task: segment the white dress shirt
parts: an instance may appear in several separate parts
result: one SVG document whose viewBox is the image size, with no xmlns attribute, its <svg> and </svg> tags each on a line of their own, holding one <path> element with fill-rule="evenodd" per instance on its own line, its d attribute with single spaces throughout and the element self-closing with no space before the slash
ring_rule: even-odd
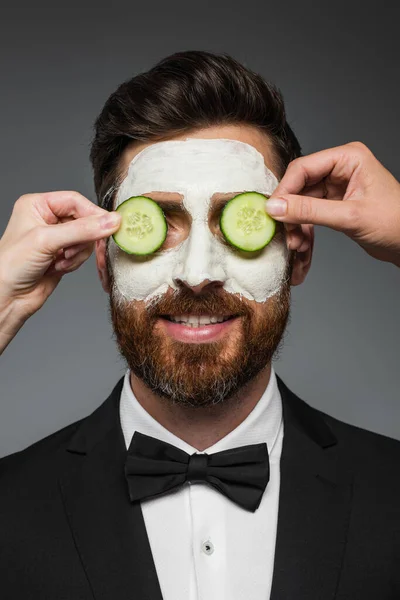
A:
<svg viewBox="0 0 400 600">
<path fill-rule="evenodd" d="M 164 600 L 268 600 L 270 596 L 274 561 L 280 480 L 280 460 L 283 437 L 283 426 L 281 398 L 274 370 L 272 366 L 270 380 L 261 398 L 252 411 L 242 423 L 216 443 L 203 451 L 209 454 L 244 445 L 267 442 L 270 464 L 270 479 L 257 510 L 253 513 L 237 505 L 209 485 L 200 482 L 188 483 L 162 496 L 141 501 L 142 511 L 162 594 Z M 199 451 L 169 431 L 149 414 L 135 398 L 130 383 L 130 369 L 125 374 L 120 401 L 120 415 L 121 425 L 127 449 L 136 430 L 174 445 L 189 454 Z"/>
</svg>

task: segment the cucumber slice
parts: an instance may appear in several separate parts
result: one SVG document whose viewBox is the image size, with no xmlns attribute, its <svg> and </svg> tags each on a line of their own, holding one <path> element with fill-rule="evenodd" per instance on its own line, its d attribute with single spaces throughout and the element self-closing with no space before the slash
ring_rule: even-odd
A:
<svg viewBox="0 0 400 600">
<path fill-rule="evenodd" d="M 265 201 L 269 197 L 257 192 L 246 192 L 237 195 L 226 204 L 222 212 L 220 219 L 220 229 L 229 243 L 238 249 L 249 252 L 259 250 L 266 246 L 274 237 L 276 229 L 276 221 L 265 211 Z"/>
<path fill-rule="evenodd" d="M 161 247 L 165 240 L 168 228 L 165 216 L 160 206 L 153 200 L 144 196 L 134 196 L 124 201 L 117 207 L 116 211 L 121 213 L 122 218 L 120 228 L 112 236 L 117 245 L 128 254 L 143 255 L 151 254 Z"/>
</svg>

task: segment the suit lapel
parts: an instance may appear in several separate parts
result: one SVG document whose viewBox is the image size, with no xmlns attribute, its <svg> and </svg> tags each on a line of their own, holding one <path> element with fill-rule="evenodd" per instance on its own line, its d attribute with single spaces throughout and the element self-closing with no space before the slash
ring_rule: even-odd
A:
<svg viewBox="0 0 400 600">
<path fill-rule="evenodd" d="M 67 448 L 60 451 L 60 470 L 59 485 L 76 546 L 96 600 L 131 600 L 136 597 L 145 600 L 163 600 L 142 513 L 140 503 L 130 503 L 123 469 L 126 449 L 119 418 L 119 402 L 123 381 L 123 376 L 116 385 L 107 400 L 82 422 L 76 431 Z"/>
<path fill-rule="evenodd" d="M 119 417 L 119 403 L 123 380 L 122 376 L 105 402 L 79 424 L 67 447 L 60 449 L 59 486 L 76 546 L 96 600 L 131 600 L 134 596 L 144 600 L 163 600 L 140 503 L 130 503 L 124 469 L 126 449 Z M 278 523 L 271 600 L 307 600 L 334 599 L 344 552 L 351 504 L 352 475 L 339 460 L 338 442 L 321 416 L 289 390 L 281 379 L 277 377 L 283 403 L 284 435 L 281 463 L 281 478 Z"/>
<path fill-rule="evenodd" d="M 271 600 L 308 600 L 333 599 L 336 594 L 345 547 L 351 505 L 352 485 L 352 475 L 345 464 L 339 460 L 339 443 L 321 416 L 289 390 L 278 376 L 278 385 L 282 396 L 284 421 L 284 436 L 281 460 L 281 477 L 278 522 Z"/>
</svg>

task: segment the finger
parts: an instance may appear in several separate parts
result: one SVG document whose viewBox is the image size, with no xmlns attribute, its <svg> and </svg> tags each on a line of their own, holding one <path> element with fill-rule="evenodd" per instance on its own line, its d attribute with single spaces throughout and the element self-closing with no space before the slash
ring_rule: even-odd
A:
<svg viewBox="0 0 400 600">
<path fill-rule="evenodd" d="M 296 250 L 299 253 L 305 252 L 309 249 L 311 245 L 309 241 L 310 240 L 305 239 L 304 240 L 302 243 Z"/>
<path fill-rule="evenodd" d="M 83 243 L 71 246 L 68 247 L 64 252 L 65 259 L 68 259 L 73 257 L 81 251 L 90 245 L 91 247 L 91 252 L 93 249 L 94 245 L 93 241 L 88 244 Z"/>
<path fill-rule="evenodd" d="M 344 232 L 349 233 L 358 229 L 359 218 L 361 201 L 344 201 L 328 200 L 303 196 L 286 194 L 284 198 L 279 199 L 286 204 L 286 208 L 282 207 L 285 213 L 278 215 L 274 214 L 273 218 L 278 221 L 302 224 L 311 224 L 327 226 L 333 229 Z M 267 204 L 267 212 L 271 212 L 270 211 Z"/>
<path fill-rule="evenodd" d="M 327 194 L 327 186 L 325 182 L 325 178 L 318 182 L 318 183 L 313 185 L 305 186 L 303 190 L 301 190 L 302 194 L 316 198 L 325 198 Z"/>
<path fill-rule="evenodd" d="M 48 192 L 43 194 L 44 201 L 47 202 L 53 212 L 58 216 L 72 216 L 75 218 L 93 215 L 100 215 L 109 212 L 96 205 L 83 195 L 76 191 L 58 191 L 54 192 Z"/>
<path fill-rule="evenodd" d="M 78 192 L 74 191 L 55 191 L 36 194 L 28 194 L 21 197 L 16 204 L 21 203 L 24 205 L 26 202 L 32 203 L 42 219 L 47 223 L 54 224 L 65 218 L 69 217 L 76 218 L 93 215 L 100 215 L 109 212 L 95 204 Z"/>
<path fill-rule="evenodd" d="M 300 251 L 304 252 L 310 246 L 310 242 L 311 228 L 313 228 L 313 225 L 296 225 L 294 230 L 289 233 L 287 237 L 287 246 L 289 250 L 295 250 Z"/>
<path fill-rule="evenodd" d="M 302 234 L 301 225 L 297 224 L 289 223 L 284 223 L 285 234 L 286 244 L 288 249 L 292 249 L 293 248 L 292 244 L 294 239 L 296 238 L 296 235 L 300 235 Z"/>
<path fill-rule="evenodd" d="M 69 247 L 78 244 L 93 242 L 98 239 L 101 239 L 110 235 L 119 229 L 121 221 L 121 215 L 115 211 L 110 212 L 106 211 L 107 214 L 99 216 L 93 215 L 76 219 L 65 223 L 39 227 L 33 230 L 32 234 L 35 238 L 32 242 L 42 251 L 53 255 L 61 248 Z"/>
<path fill-rule="evenodd" d="M 304 234 L 302 231 L 294 230 L 290 235 L 290 236 L 287 241 L 289 251 L 290 250 L 297 250 L 300 248 L 304 241 Z"/>
<path fill-rule="evenodd" d="M 84 243 L 76 245 L 69 246 L 65 248 L 60 248 L 56 253 L 56 258 L 61 257 L 69 258 L 73 256 L 78 252 L 86 247 L 89 243 L 88 241 L 88 243 Z M 72 249 L 72 252 L 69 252 L 70 249 Z"/>
<path fill-rule="evenodd" d="M 74 257 L 67 259 L 61 259 L 55 262 L 53 266 L 54 272 L 58 273 L 63 272 L 69 272 L 78 268 L 89 258 L 92 253 L 86 248 L 78 253 Z"/>
<path fill-rule="evenodd" d="M 290 163 L 283 177 L 271 196 L 271 198 L 275 198 L 288 194 L 297 194 L 302 191 L 304 187 L 316 185 L 325 177 L 329 176 L 331 181 L 339 183 L 350 180 L 353 173 L 359 167 L 362 160 L 367 158 L 367 156 L 372 154 L 368 148 L 359 142 L 351 142 L 351 143 L 327 149 L 302 157 L 296 159 Z"/>
<path fill-rule="evenodd" d="M 298 224 L 288 223 L 284 223 L 284 226 L 287 232 L 290 233 L 290 232 L 299 228 L 299 226 Z"/>
</svg>

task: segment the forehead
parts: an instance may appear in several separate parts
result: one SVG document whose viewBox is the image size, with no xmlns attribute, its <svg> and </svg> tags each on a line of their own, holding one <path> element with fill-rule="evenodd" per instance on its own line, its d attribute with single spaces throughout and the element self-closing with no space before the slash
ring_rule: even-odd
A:
<svg viewBox="0 0 400 600">
<path fill-rule="evenodd" d="M 132 159 L 125 167 L 124 178 L 120 186 L 119 197 L 129 194 L 142 194 L 154 191 L 184 193 L 194 189 L 210 193 L 252 190 L 270 194 L 279 182 L 271 169 L 266 166 L 263 154 L 252 145 L 238 140 L 224 139 L 187 138 L 183 140 L 172 140 L 150 144 L 134 155 Z"/>
</svg>

